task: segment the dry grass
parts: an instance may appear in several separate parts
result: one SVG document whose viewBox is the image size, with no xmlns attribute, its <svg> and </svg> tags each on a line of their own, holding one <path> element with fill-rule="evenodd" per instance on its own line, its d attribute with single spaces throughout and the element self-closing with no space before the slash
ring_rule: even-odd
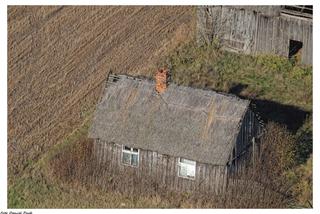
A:
<svg viewBox="0 0 320 214">
<path fill-rule="evenodd" d="M 178 193 L 160 185 L 156 177 L 139 177 L 132 171 L 125 173 L 118 171 L 106 163 L 101 166 L 92 152 L 93 142 L 86 138 L 90 120 L 81 128 L 68 137 L 62 145 L 58 145 L 42 156 L 46 156 L 35 164 L 29 173 L 18 179 L 16 184 L 9 189 L 9 207 L 24 208 L 145 208 L 273 208 L 288 207 L 292 202 L 292 196 L 278 191 L 284 189 L 289 185 L 279 177 L 286 168 L 281 166 L 275 175 L 269 167 L 273 168 L 273 161 L 283 158 L 284 152 L 279 151 L 279 156 L 274 156 L 274 149 L 286 148 L 282 146 L 278 147 L 277 142 L 285 145 L 291 144 L 291 135 L 280 126 L 273 124 L 267 126 L 266 143 L 262 150 L 272 157 L 277 157 L 267 164 L 265 160 L 270 160 L 268 156 L 260 156 L 257 162 L 257 168 L 248 168 L 247 173 L 230 179 L 228 191 L 218 196 L 208 192 Z"/>
<path fill-rule="evenodd" d="M 283 147 L 278 151 L 279 147 L 277 143 L 288 145 L 288 143 L 292 143 L 289 133 L 284 129 L 271 123 L 268 127 L 267 139 L 265 137 L 265 146 L 260 150 L 267 154 L 259 157 L 256 163 L 257 167 L 253 169 L 248 167 L 246 173 L 230 178 L 227 191 L 221 195 L 217 195 L 211 192 L 202 192 L 196 189 L 192 192 L 183 192 L 177 193 L 161 185 L 161 181 L 157 177 L 149 176 L 139 176 L 135 171 L 127 170 L 125 172 L 121 171 L 107 163 L 100 164 L 92 152 L 93 148 L 93 141 L 84 139 L 62 150 L 53 156 L 50 160 L 50 176 L 61 181 L 71 189 L 86 188 L 86 193 L 80 194 L 87 194 L 92 191 L 96 193 L 97 188 L 105 192 L 106 197 L 111 194 L 117 194 L 120 201 L 126 198 L 127 202 L 118 202 L 119 207 L 163 207 L 186 208 L 276 208 L 287 207 L 291 199 L 291 196 L 280 191 L 286 188 L 286 183 L 280 181 L 283 176 L 281 175 L 285 170 L 283 166 L 278 165 L 274 166 L 272 160 L 269 165 L 265 163 L 271 156 L 277 161 L 288 156 L 281 151 L 288 153 Z M 99 206 L 97 202 L 92 201 L 92 206 Z M 141 202 L 146 200 L 148 201 L 144 206 Z M 279 151 L 279 156 L 274 154 Z M 274 139 L 269 139 L 272 135 Z"/>
<path fill-rule="evenodd" d="M 290 178 L 290 179 L 293 184 L 291 190 L 297 202 L 296 204 L 299 206 L 308 207 L 313 207 L 313 161 L 312 154 L 311 156 L 307 161 L 305 164 L 300 165 L 292 171 L 288 173 L 287 177 Z"/>
</svg>

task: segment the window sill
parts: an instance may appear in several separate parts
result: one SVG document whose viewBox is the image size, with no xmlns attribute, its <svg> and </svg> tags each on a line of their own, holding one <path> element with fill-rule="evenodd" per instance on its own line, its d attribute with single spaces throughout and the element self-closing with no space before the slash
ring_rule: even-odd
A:
<svg viewBox="0 0 320 214">
<path fill-rule="evenodd" d="M 121 164 L 125 166 L 133 167 L 134 168 L 138 168 L 139 166 L 140 165 L 134 166 L 136 165 L 127 164 L 122 162 Z"/>
<path fill-rule="evenodd" d="M 190 177 L 182 176 L 178 175 L 179 178 L 181 178 L 189 180 L 195 181 L 196 178 L 194 177 Z"/>
</svg>

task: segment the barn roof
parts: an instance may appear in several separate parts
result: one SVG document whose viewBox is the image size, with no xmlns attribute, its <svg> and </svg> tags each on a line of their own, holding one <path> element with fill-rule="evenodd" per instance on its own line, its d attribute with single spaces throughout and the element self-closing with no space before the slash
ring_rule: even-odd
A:
<svg viewBox="0 0 320 214">
<path fill-rule="evenodd" d="M 94 116 L 93 123 L 89 131 L 89 138 L 98 138 L 110 142 L 148 150 L 156 151 L 162 154 L 185 158 L 205 163 L 210 163 L 216 165 L 226 165 L 230 155 L 240 127 L 240 123 L 249 105 L 249 100 L 244 100 L 232 95 L 227 95 L 208 90 L 204 90 L 170 84 L 166 91 L 160 95 L 154 89 L 155 81 L 130 78 L 123 75 L 119 75 L 119 80 L 107 87 L 101 101 L 98 105 Z"/>
</svg>

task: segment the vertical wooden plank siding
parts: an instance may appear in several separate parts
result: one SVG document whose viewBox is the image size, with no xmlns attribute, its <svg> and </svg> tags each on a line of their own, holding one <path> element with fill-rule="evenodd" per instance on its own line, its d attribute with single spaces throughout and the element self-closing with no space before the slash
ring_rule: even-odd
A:
<svg viewBox="0 0 320 214">
<path fill-rule="evenodd" d="M 254 8 L 257 10 L 256 11 L 252 10 L 252 7 L 247 7 L 248 9 L 224 6 L 209 6 L 205 7 L 198 7 L 198 13 L 197 34 L 205 41 L 210 42 L 213 36 L 221 35 L 222 42 L 225 49 L 238 52 L 258 54 L 275 54 L 288 57 L 290 39 L 300 41 L 303 43 L 301 60 L 303 64 L 312 64 L 313 51 L 312 50 L 312 40 L 313 26 L 312 19 L 302 18 L 297 16 L 287 15 L 280 13 L 280 7 L 274 6 L 266 10 L 267 7 Z M 211 22 L 210 26 L 204 24 Z M 203 12 L 209 8 L 210 8 L 207 12 Z M 278 12 L 270 12 L 273 10 Z"/>
<path fill-rule="evenodd" d="M 127 166 L 122 164 L 122 145 L 117 144 L 97 139 L 94 142 L 94 151 L 99 164 L 110 163 L 111 168 L 118 169 L 121 171 L 132 171 L 140 177 L 146 176 L 151 177 L 155 177 L 158 181 L 160 186 L 165 186 L 171 189 L 179 191 L 190 191 L 194 190 L 201 191 L 210 191 L 215 192 L 218 194 L 225 190 L 227 185 L 228 171 L 227 166 L 216 166 L 204 163 L 196 162 L 196 176 L 194 180 L 190 179 L 182 178 L 178 176 L 178 157 L 174 157 L 152 151 L 140 149 L 139 152 L 139 163 L 138 167 Z M 248 110 L 245 115 L 241 124 L 240 130 L 235 145 L 235 156 L 231 158 L 236 158 L 235 171 L 241 170 L 244 166 L 243 163 L 247 156 L 241 156 L 243 151 L 248 150 L 247 155 L 250 155 L 250 151 L 248 148 L 252 145 L 251 143 L 252 137 L 257 137 L 260 133 L 261 129 L 258 121 L 254 114 L 251 110 Z"/>
<path fill-rule="evenodd" d="M 139 166 L 136 168 L 128 166 L 122 164 L 122 146 L 117 144 L 107 142 L 100 140 L 94 140 L 94 150 L 98 161 L 99 159 L 99 164 L 103 164 L 110 163 L 112 168 L 122 171 L 133 171 L 139 176 L 154 176 L 159 179 L 159 185 L 163 185 L 170 189 L 178 191 L 191 191 L 195 190 L 202 191 L 213 191 L 217 193 L 221 192 L 226 182 L 226 174 L 225 176 L 226 167 L 222 166 L 217 166 L 196 162 L 196 175 L 195 180 L 178 177 L 177 157 L 158 154 L 157 152 L 139 149 Z M 98 185 L 103 185 L 103 182 Z"/>
<path fill-rule="evenodd" d="M 252 140 L 254 136 L 257 140 L 259 138 L 262 132 L 262 128 L 255 114 L 250 110 L 248 110 L 245 115 L 243 119 L 239 133 L 235 144 L 234 151 L 235 156 L 231 155 L 230 157 L 231 157 L 228 171 L 232 174 L 237 174 L 246 168 L 246 164 L 250 161 L 247 160 L 251 159 L 252 155 Z M 255 153 L 259 153 L 258 149 L 256 149 Z"/>
</svg>

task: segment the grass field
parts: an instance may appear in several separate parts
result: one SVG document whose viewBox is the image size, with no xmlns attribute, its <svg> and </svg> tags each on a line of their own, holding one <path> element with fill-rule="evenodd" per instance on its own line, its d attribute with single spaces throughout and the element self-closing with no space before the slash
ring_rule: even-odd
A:
<svg viewBox="0 0 320 214">
<path fill-rule="evenodd" d="M 228 52 L 221 50 L 213 44 L 206 46 L 198 47 L 196 43 L 191 42 L 173 51 L 164 61 L 170 66 L 174 81 L 179 84 L 222 91 L 232 93 L 252 99 L 263 99 L 276 102 L 285 105 L 291 105 L 307 111 L 312 111 L 312 66 L 306 66 L 290 62 L 286 58 L 272 55 L 260 55 L 254 56 L 237 54 Z"/>
</svg>

